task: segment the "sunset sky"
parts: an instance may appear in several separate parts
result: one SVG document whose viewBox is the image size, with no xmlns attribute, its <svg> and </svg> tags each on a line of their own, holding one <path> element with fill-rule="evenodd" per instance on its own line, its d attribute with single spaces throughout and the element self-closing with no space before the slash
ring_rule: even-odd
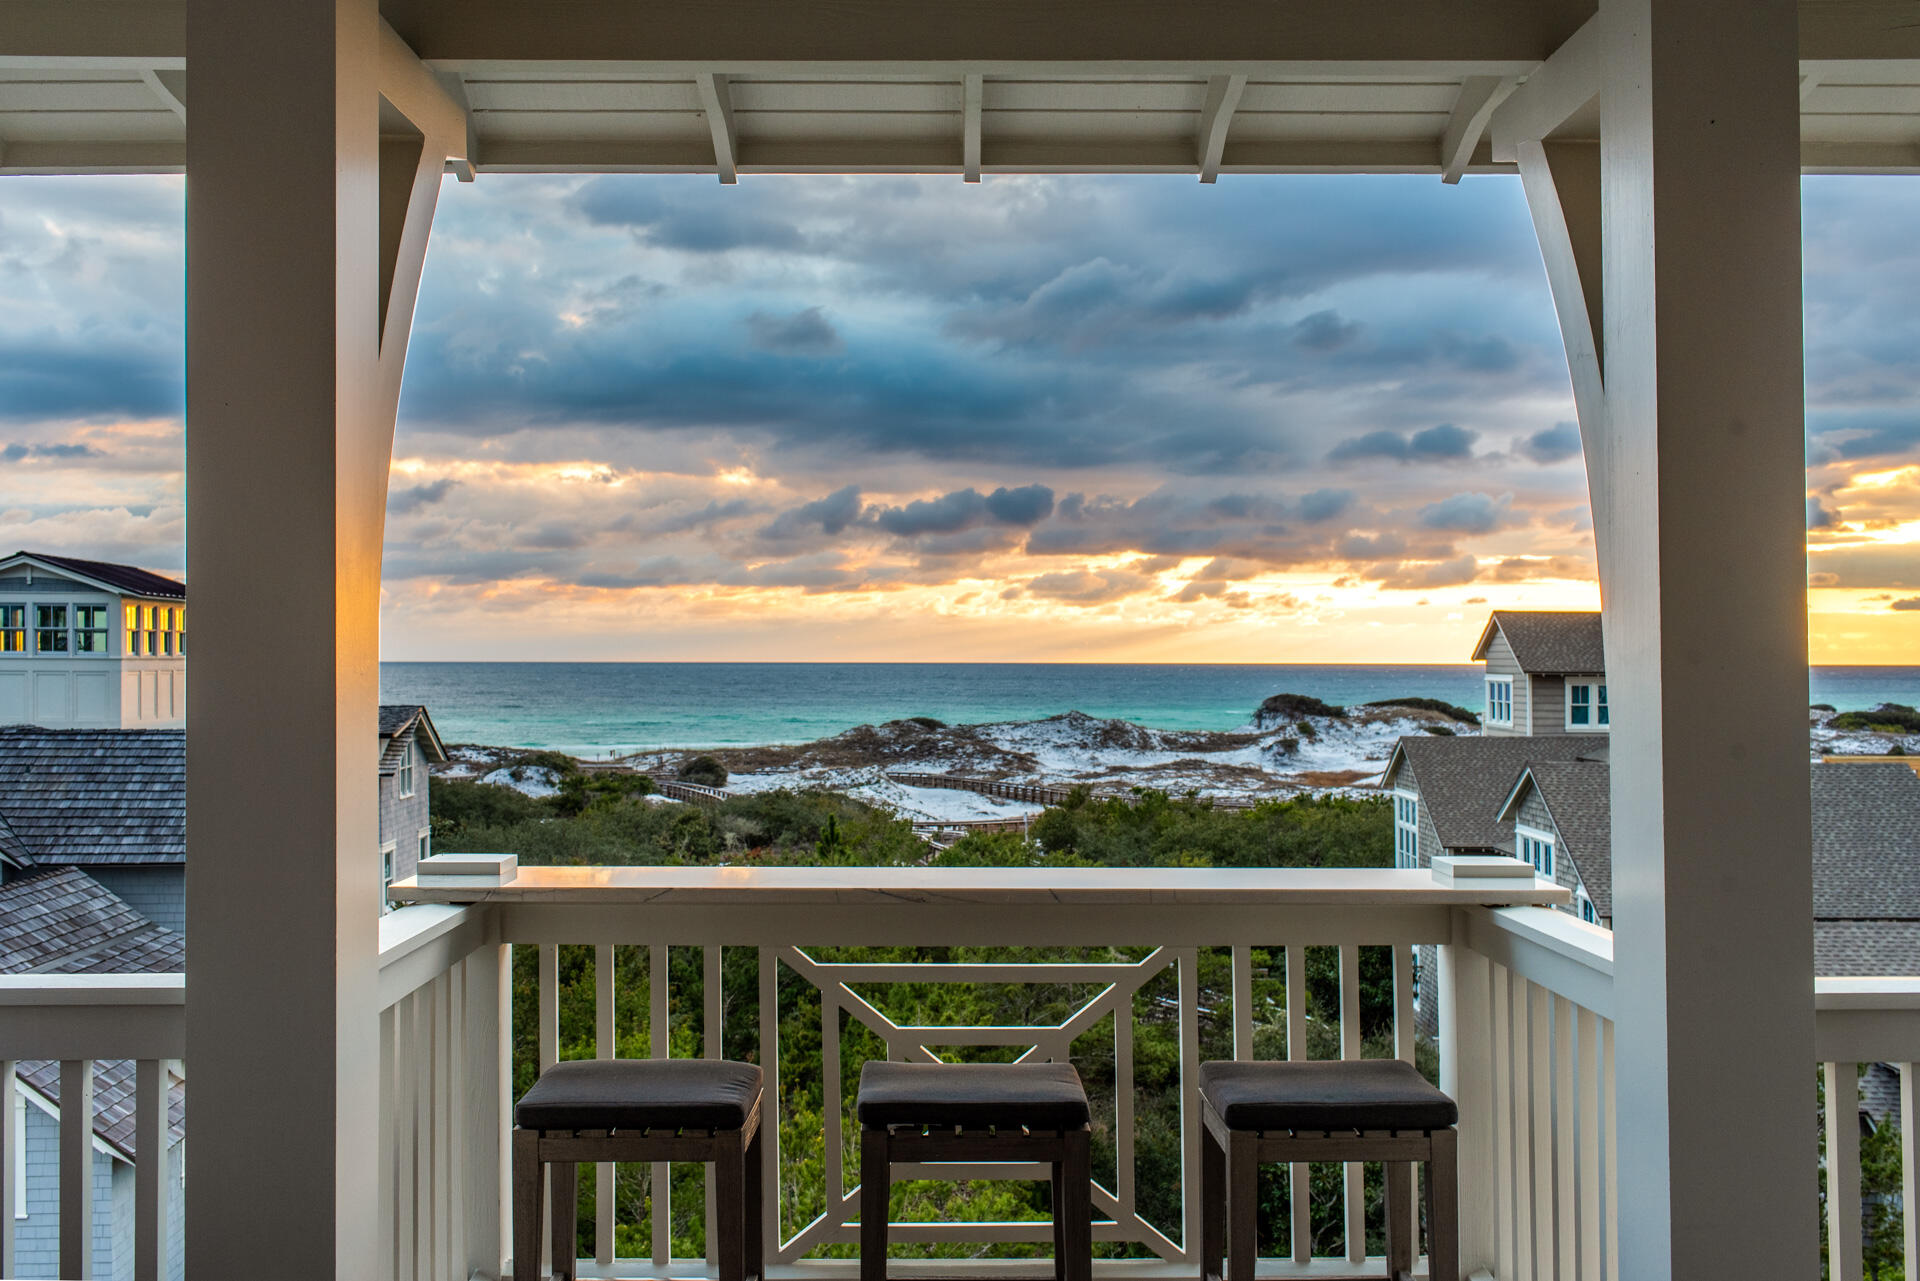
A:
<svg viewBox="0 0 1920 1281">
<path fill-rule="evenodd" d="M 1564 357 L 1517 179 L 1481 176 L 1449 189 L 1430 177 L 1030 178 L 864 178 L 558 177 L 488 175 L 443 187 L 400 407 L 387 533 L 383 650 L 392 659 L 1013 659 L 1079 661 L 1464 661 L 1489 608 L 1589 608 L 1598 604 L 1585 482 Z M 12 178 L 0 184 L 0 544 L 183 571 L 182 179 Z M 1920 662 L 1920 180 L 1808 178 L 1805 193 L 1813 662 Z"/>
</svg>

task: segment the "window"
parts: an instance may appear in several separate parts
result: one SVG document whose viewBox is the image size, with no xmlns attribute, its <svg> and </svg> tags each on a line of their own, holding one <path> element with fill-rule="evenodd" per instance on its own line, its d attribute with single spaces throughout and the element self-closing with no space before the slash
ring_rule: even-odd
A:
<svg viewBox="0 0 1920 1281">
<path fill-rule="evenodd" d="M 1516 844 L 1517 856 L 1523 861 L 1530 863 L 1539 875 L 1551 879 L 1554 875 L 1554 844 L 1551 834 L 1524 827 L 1516 827 Z"/>
<path fill-rule="evenodd" d="M 413 796 L 415 791 L 414 772 L 413 747 L 410 742 L 404 752 L 397 769 L 396 780 L 397 795 L 404 798 Z"/>
<path fill-rule="evenodd" d="M 24 653 L 26 646 L 26 607 L 22 605 L 0 605 L 0 652 L 13 653 Z"/>
<path fill-rule="evenodd" d="M 106 654 L 109 648 L 107 625 L 107 611 L 105 606 L 76 606 L 74 612 L 74 648 L 77 653 Z"/>
<path fill-rule="evenodd" d="M 1607 728 L 1610 724 L 1606 684 L 1582 683 L 1568 683 L 1567 724 L 1569 729 Z"/>
<path fill-rule="evenodd" d="M 418 838 L 418 859 L 423 861 L 431 857 L 430 846 L 430 831 L 421 831 Z"/>
<path fill-rule="evenodd" d="M 184 656 L 186 652 L 186 613 L 184 608 L 180 608 L 177 612 L 177 626 L 178 630 L 176 652 L 178 654 Z"/>
<path fill-rule="evenodd" d="M 161 626 L 161 611 L 158 607 L 141 606 L 141 623 L 144 631 L 143 652 L 149 656 L 160 655 L 159 630 Z"/>
<path fill-rule="evenodd" d="M 1418 801 L 1415 795 L 1396 792 L 1394 797 L 1395 813 L 1395 842 L 1396 868 L 1415 868 L 1419 867 L 1418 826 Z"/>
<path fill-rule="evenodd" d="M 1487 724 L 1509 726 L 1513 724 L 1513 681 L 1511 677 L 1490 678 L 1486 682 L 1486 708 L 1485 719 Z"/>
<path fill-rule="evenodd" d="M 382 868 L 381 881 L 380 910 L 383 915 L 392 909 L 389 900 L 389 890 L 394 878 L 394 859 L 396 848 L 394 843 L 389 842 L 381 849 L 381 864 Z"/>
<path fill-rule="evenodd" d="M 1592 902 L 1582 893 L 1579 897 L 1579 914 L 1585 922 L 1598 925 L 1597 913 Z"/>
<path fill-rule="evenodd" d="M 36 653 L 67 653 L 69 648 L 68 623 L 67 619 L 68 611 L 66 605 L 37 605 L 35 609 Z"/>
<path fill-rule="evenodd" d="M 125 655 L 136 656 L 140 653 L 139 606 L 127 603 L 124 607 Z"/>
</svg>

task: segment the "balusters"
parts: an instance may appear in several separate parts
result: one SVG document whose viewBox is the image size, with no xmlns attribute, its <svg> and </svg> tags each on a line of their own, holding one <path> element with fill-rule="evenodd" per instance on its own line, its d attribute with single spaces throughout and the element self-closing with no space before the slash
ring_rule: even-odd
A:
<svg viewBox="0 0 1920 1281">
<path fill-rule="evenodd" d="M 1533 1110 L 1530 1152 L 1533 1186 L 1531 1225 L 1534 1243 L 1534 1276 L 1544 1278 L 1553 1276 L 1553 1212 L 1552 1127 L 1550 994 L 1542 987 L 1528 981 L 1529 1023 L 1529 1092 Z"/>
<path fill-rule="evenodd" d="M 615 958 L 613 944 L 600 944 L 595 949 L 595 1002 L 596 1058 L 614 1059 L 616 1046 L 614 1011 Z M 595 1244 L 596 1261 L 603 1269 L 613 1262 L 616 1216 L 615 1167 L 611 1162 L 600 1162 L 595 1168 L 596 1210 Z"/>
<path fill-rule="evenodd" d="M 1917 1093 L 1915 1079 L 1916 1063 L 1900 1063 L 1901 1143 L 1903 1189 L 1903 1259 L 1906 1272 L 1910 1274 L 1920 1265 L 1920 1168 L 1920 1148 L 1915 1148 L 1916 1128 L 1920 1121 L 1916 1116 Z"/>
<path fill-rule="evenodd" d="M 16 1152 L 24 1137 L 18 1132 L 16 1103 L 17 1063 L 10 1059 L 0 1059 L 0 1276 L 15 1275 L 16 1229 L 14 1209 L 19 1190 L 16 1186 Z"/>
<path fill-rule="evenodd" d="M 168 1151 L 167 1064 L 158 1060 L 139 1060 L 136 1066 L 135 1099 L 135 1138 L 136 1160 L 134 1267 L 135 1281 L 164 1281 L 167 1258 L 167 1207 Z M 0 1212 L 10 1213 L 10 1207 L 0 1207 Z"/>
<path fill-rule="evenodd" d="M 765 1083 L 761 1127 L 762 1173 L 765 1191 L 762 1202 L 763 1259 L 768 1263 L 788 1261 L 782 1255 L 779 1185 L 781 1098 L 780 1083 L 777 996 L 776 949 L 770 946 L 759 948 L 759 1010 L 761 1062 Z"/>
<path fill-rule="evenodd" d="M 1861 1172 L 1860 1168 L 1859 1099 L 1856 1063 L 1828 1063 L 1824 1064 L 1828 1240 L 1828 1281 L 1861 1281 L 1863 1274 L 1861 1218 Z"/>
<path fill-rule="evenodd" d="M 94 1100 L 94 1063 L 90 1060 L 64 1060 L 60 1065 L 59 1188 L 59 1249 L 60 1273 L 63 1277 L 87 1280 L 93 1277 L 92 1223 L 93 1191 L 92 1143 Z"/>
<path fill-rule="evenodd" d="M 1286 1048 L 1288 1061 L 1307 1060 L 1305 954 L 1304 946 L 1290 943 L 1285 950 L 1285 972 L 1287 1027 Z M 1311 1259 L 1311 1170 L 1306 1163 L 1295 1163 L 1289 1166 L 1290 1239 L 1294 1264 L 1305 1266 Z"/>
<path fill-rule="evenodd" d="M 1576 1127 L 1579 1156 L 1575 1173 L 1578 1187 L 1576 1276 L 1591 1278 L 1602 1277 L 1601 1160 L 1603 1146 L 1600 1131 L 1601 1078 L 1604 1069 L 1598 1041 L 1600 1021 L 1593 1012 L 1581 1007 L 1577 1013 L 1577 1035 L 1579 1072 L 1579 1110 Z"/>
<path fill-rule="evenodd" d="M 1180 1083 L 1179 1112 L 1182 1137 L 1181 1171 L 1183 1188 L 1197 1188 L 1200 1169 L 1201 1150 L 1200 1117 L 1198 1102 L 1199 1037 L 1198 1022 L 1199 991 L 1198 982 L 1198 949 L 1191 947 L 1169 949 L 1178 965 Z M 1182 1256 L 1191 1261 L 1196 1254 L 1200 1238 L 1200 1205 L 1198 1196 L 1183 1196 Z"/>
<path fill-rule="evenodd" d="M 665 945 L 655 945 L 649 949 L 650 998 L 649 1003 L 649 1057 L 654 1059 L 670 1058 L 668 988 L 669 948 Z M 671 1256 L 671 1194 L 670 1165 L 666 1162 L 654 1162 L 651 1171 L 652 1193 L 652 1260 L 656 1269 L 666 1270 Z"/>
<path fill-rule="evenodd" d="M 1360 1017 L 1359 948 L 1352 944 L 1342 944 L 1339 949 L 1340 1022 L 1341 1059 L 1356 1060 L 1363 1056 Z M 1365 1221 L 1365 1165 L 1350 1161 L 1344 1168 L 1344 1232 L 1347 1260 L 1356 1265 L 1366 1259 Z"/>
</svg>

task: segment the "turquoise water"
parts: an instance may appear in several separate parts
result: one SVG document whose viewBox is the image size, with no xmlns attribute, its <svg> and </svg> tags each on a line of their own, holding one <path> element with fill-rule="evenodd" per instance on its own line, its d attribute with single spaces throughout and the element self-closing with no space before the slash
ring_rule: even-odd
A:
<svg viewBox="0 0 1920 1281">
<path fill-rule="evenodd" d="M 587 755 L 648 748 L 804 742 L 866 724 L 922 714 L 955 723 L 1034 719 L 1074 710 L 1169 729 L 1229 730 L 1245 725 L 1262 699 L 1279 692 L 1305 693 L 1341 705 L 1414 695 L 1442 699 L 1479 711 L 1484 699 L 1479 665 L 1291 665 L 838 663 L 382 663 L 382 701 L 425 704 L 447 741 L 554 749 Z M 1811 700 L 1857 709 L 1888 701 L 1920 705 L 1920 667 L 1823 667 L 1810 670 Z"/>
</svg>

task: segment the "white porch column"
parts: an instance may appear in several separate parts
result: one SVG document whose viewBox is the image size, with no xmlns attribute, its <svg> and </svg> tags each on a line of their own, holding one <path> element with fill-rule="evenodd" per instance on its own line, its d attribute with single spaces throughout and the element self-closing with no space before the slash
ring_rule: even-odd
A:
<svg viewBox="0 0 1920 1281">
<path fill-rule="evenodd" d="M 443 158 L 465 152 L 464 117 L 380 20 L 375 0 L 188 0 L 187 48 L 194 82 L 188 133 L 188 551 L 196 620 L 188 740 L 188 1053 L 194 1096 L 185 1261 L 190 1277 L 377 1277 L 378 861 L 377 775 L 378 601 L 385 497 L 401 364 Z M 381 139 L 381 97 L 413 126 L 410 137 Z"/>
<path fill-rule="evenodd" d="M 1605 428 L 1595 492 L 1610 681 L 1616 953 L 1620 1275 L 1638 1280 L 1817 1276 L 1806 654 L 1797 22 L 1793 0 L 1730 6 L 1710 0 L 1602 0 L 1606 47 L 1602 123 Z"/>
</svg>

